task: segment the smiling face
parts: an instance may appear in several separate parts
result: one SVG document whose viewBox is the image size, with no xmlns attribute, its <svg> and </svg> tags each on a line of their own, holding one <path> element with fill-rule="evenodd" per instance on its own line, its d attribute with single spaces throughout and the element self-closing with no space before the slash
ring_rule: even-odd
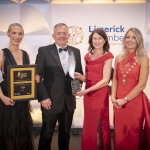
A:
<svg viewBox="0 0 150 150">
<path fill-rule="evenodd" d="M 126 34 L 125 39 L 124 43 L 125 41 L 125 46 L 127 51 L 132 51 L 136 50 L 138 44 L 135 36 L 133 32 L 131 31 L 130 31 Z"/>
<path fill-rule="evenodd" d="M 92 44 L 95 49 L 102 49 L 105 43 L 105 39 L 97 33 L 94 33 L 92 39 Z"/>
<path fill-rule="evenodd" d="M 12 26 L 8 32 L 7 33 L 8 37 L 10 37 L 10 44 L 15 45 L 13 46 L 18 46 L 21 42 L 23 38 L 24 34 L 24 32 L 22 28 L 18 26 Z"/>
<path fill-rule="evenodd" d="M 68 41 L 70 34 L 69 36 L 68 28 L 64 25 L 60 26 L 57 26 L 54 30 L 54 34 L 52 36 L 55 41 L 56 44 L 62 48 L 64 48 L 66 45 Z"/>
</svg>

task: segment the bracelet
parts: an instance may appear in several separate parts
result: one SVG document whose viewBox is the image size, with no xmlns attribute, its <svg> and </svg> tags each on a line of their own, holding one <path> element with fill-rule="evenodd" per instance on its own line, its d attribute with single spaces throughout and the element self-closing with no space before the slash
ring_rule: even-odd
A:
<svg viewBox="0 0 150 150">
<path fill-rule="evenodd" d="M 126 97 L 123 98 L 128 102 L 129 102 L 128 98 Z"/>
</svg>

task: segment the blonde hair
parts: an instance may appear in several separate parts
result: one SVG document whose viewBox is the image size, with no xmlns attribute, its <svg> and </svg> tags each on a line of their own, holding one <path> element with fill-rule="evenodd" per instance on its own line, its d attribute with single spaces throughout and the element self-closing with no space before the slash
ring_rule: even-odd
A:
<svg viewBox="0 0 150 150">
<path fill-rule="evenodd" d="M 125 40 L 127 35 L 129 31 L 132 31 L 133 32 L 137 42 L 136 54 L 138 58 L 140 58 L 144 56 L 145 54 L 146 56 L 145 48 L 144 47 L 144 43 L 142 34 L 139 29 L 135 28 L 130 28 L 130 30 L 129 28 L 127 32 L 126 32 L 122 42 L 123 46 L 123 50 L 125 55 L 127 54 L 127 52 L 125 44 Z"/>
<path fill-rule="evenodd" d="M 14 24 L 10 24 L 8 28 L 8 32 L 10 32 L 12 27 L 17 26 L 22 28 L 23 29 L 22 25 L 18 23 L 12 23 Z"/>
</svg>

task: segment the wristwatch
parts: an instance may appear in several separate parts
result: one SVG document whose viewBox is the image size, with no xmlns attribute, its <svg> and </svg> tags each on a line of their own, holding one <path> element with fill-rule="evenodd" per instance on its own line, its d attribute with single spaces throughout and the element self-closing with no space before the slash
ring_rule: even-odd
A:
<svg viewBox="0 0 150 150">
<path fill-rule="evenodd" d="M 128 102 L 129 102 L 128 98 L 126 97 L 123 98 Z"/>
</svg>

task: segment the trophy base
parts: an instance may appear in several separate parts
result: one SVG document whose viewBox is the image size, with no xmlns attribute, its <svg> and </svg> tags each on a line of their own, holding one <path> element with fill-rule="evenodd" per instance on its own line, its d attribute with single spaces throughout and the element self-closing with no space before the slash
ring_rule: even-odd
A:
<svg viewBox="0 0 150 150">
<path fill-rule="evenodd" d="M 75 94 L 80 91 L 80 84 L 79 80 L 71 80 L 71 81 L 72 94 Z"/>
<path fill-rule="evenodd" d="M 65 85 L 66 93 L 67 95 L 71 95 L 75 94 L 80 91 L 80 84 L 79 80 L 72 80 L 68 79 L 66 80 L 65 81 Z"/>
</svg>

